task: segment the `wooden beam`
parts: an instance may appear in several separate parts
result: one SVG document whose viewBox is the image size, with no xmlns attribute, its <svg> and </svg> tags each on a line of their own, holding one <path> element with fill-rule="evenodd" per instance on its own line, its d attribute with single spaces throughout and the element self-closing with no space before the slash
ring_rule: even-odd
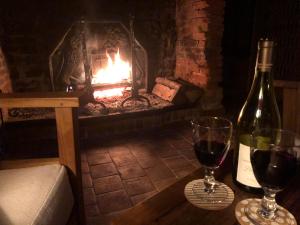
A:
<svg viewBox="0 0 300 225">
<path fill-rule="evenodd" d="M 67 92 L 44 92 L 42 93 L 18 93 L 0 94 L 0 108 L 11 108 L 18 107 L 22 108 L 35 107 L 40 107 L 38 108 L 45 107 L 79 107 L 79 98 L 82 94 L 78 92 L 65 93 Z"/>
<path fill-rule="evenodd" d="M 275 87 L 284 88 L 295 89 L 299 88 L 300 84 L 300 82 L 292 81 L 278 80 L 274 80 L 274 83 L 273 83 Z"/>
<path fill-rule="evenodd" d="M 300 133 L 300 82 L 294 81 L 274 80 L 274 86 L 278 88 L 282 89 L 283 97 L 283 107 L 282 112 L 283 124 L 283 128 L 286 129 L 292 130 L 297 133 Z"/>
</svg>

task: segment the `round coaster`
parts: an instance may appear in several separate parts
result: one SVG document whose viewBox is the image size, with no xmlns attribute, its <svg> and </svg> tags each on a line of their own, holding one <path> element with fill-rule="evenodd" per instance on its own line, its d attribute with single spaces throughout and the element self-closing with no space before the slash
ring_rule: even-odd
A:
<svg viewBox="0 0 300 225">
<path fill-rule="evenodd" d="M 203 209 L 214 210 L 218 210 L 223 209 L 230 205 L 233 201 L 234 199 L 234 194 L 232 190 L 226 185 L 222 183 L 217 183 L 217 185 L 216 189 L 214 193 L 208 194 L 204 192 L 204 188 L 203 179 L 199 179 L 190 182 L 185 186 L 184 193 L 186 198 L 189 202 L 195 206 Z"/>
<path fill-rule="evenodd" d="M 235 214 L 236 218 L 241 225 L 254 225 L 258 224 L 265 225 L 297 225 L 297 223 L 293 215 L 288 211 L 282 207 L 278 205 L 277 206 L 276 216 L 274 219 L 268 220 L 264 219 L 259 215 L 255 212 L 260 208 L 260 205 L 261 199 L 252 198 L 250 199 L 246 199 L 239 202 L 236 206 L 235 210 Z"/>
</svg>

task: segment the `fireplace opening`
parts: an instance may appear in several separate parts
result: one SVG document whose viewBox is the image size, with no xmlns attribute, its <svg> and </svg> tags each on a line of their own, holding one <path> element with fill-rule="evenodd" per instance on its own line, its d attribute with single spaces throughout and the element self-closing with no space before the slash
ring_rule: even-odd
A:
<svg viewBox="0 0 300 225">
<path fill-rule="evenodd" d="M 99 104 L 107 110 L 104 112 L 108 113 L 110 108 L 107 104 L 111 102 L 121 101 L 120 107 L 123 107 L 128 100 L 136 100 L 131 97 L 138 96 L 139 91 L 148 92 L 148 65 L 147 50 L 134 38 L 133 18 L 130 21 L 130 29 L 120 22 L 108 21 L 88 21 L 82 20 L 73 24 L 63 36 L 61 40 L 49 57 L 50 74 L 52 83 L 53 90 L 65 89 L 69 91 L 79 90 L 87 93 L 88 99 L 82 100 L 91 104 Z M 140 95 L 139 101 L 146 100 L 147 106 L 151 105 L 148 97 Z"/>
</svg>

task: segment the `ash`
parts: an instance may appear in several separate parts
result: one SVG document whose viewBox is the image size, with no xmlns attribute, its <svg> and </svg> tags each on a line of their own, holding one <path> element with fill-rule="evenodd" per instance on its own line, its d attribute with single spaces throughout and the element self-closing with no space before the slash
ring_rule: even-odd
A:
<svg viewBox="0 0 300 225">
<path fill-rule="evenodd" d="M 147 98 L 150 102 L 150 107 L 144 99 L 138 100 L 130 100 L 126 101 L 122 108 L 122 102 L 130 95 L 125 94 L 121 97 L 117 97 L 98 99 L 100 101 L 106 106 L 104 107 L 99 103 L 89 103 L 84 106 L 80 113 L 81 113 L 87 116 L 101 116 L 119 114 L 144 111 L 161 109 L 167 107 L 172 106 L 173 104 L 157 96 L 150 93 L 143 93 L 139 94 Z"/>
<path fill-rule="evenodd" d="M 130 92 L 129 92 L 120 97 L 103 98 L 101 101 L 105 106 L 104 108 L 100 103 L 88 103 L 83 107 L 79 109 L 79 118 L 94 117 L 105 116 L 109 115 L 113 115 L 154 110 L 165 108 L 173 105 L 173 104 L 157 96 L 150 93 L 140 93 L 140 95 L 148 98 L 150 102 L 151 106 L 148 106 L 147 102 L 143 100 L 142 101 L 132 100 L 126 101 L 122 108 L 121 104 L 126 98 L 130 96 Z M 9 110 L 8 120 L 11 121 L 36 120 L 39 119 L 51 119 L 55 118 L 54 109 L 50 108 L 13 108 Z"/>
</svg>

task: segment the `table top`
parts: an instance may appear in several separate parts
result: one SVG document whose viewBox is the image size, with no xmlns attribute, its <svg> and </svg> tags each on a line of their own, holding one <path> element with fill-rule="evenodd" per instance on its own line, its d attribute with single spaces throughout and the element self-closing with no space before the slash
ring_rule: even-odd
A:
<svg viewBox="0 0 300 225">
<path fill-rule="evenodd" d="M 128 210 L 124 212 L 117 217 L 113 219 L 112 224 L 117 225 L 170 225 L 234 225 L 238 224 L 234 213 L 236 204 L 243 199 L 254 197 L 261 198 L 262 196 L 248 193 L 241 190 L 232 183 L 231 169 L 232 161 L 231 157 L 227 157 L 224 165 L 219 168 L 216 174 L 216 180 L 223 182 L 233 189 L 235 196 L 235 198 L 232 204 L 228 207 L 222 210 L 216 211 L 211 211 L 202 209 L 195 207 L 187 201 L 184 195 L 184 189 L 186 184 L 191 181 L 203 177 L 203 169 L 200 168 L 152 197 Z M 279 193 L 276 198 L 278 204 L 288 209 L 295 217 L 299 225 L 300 223 L 300 175 L 298 170 L 297 177 L 293 180 L 285 190 Z"/>
</svg>

